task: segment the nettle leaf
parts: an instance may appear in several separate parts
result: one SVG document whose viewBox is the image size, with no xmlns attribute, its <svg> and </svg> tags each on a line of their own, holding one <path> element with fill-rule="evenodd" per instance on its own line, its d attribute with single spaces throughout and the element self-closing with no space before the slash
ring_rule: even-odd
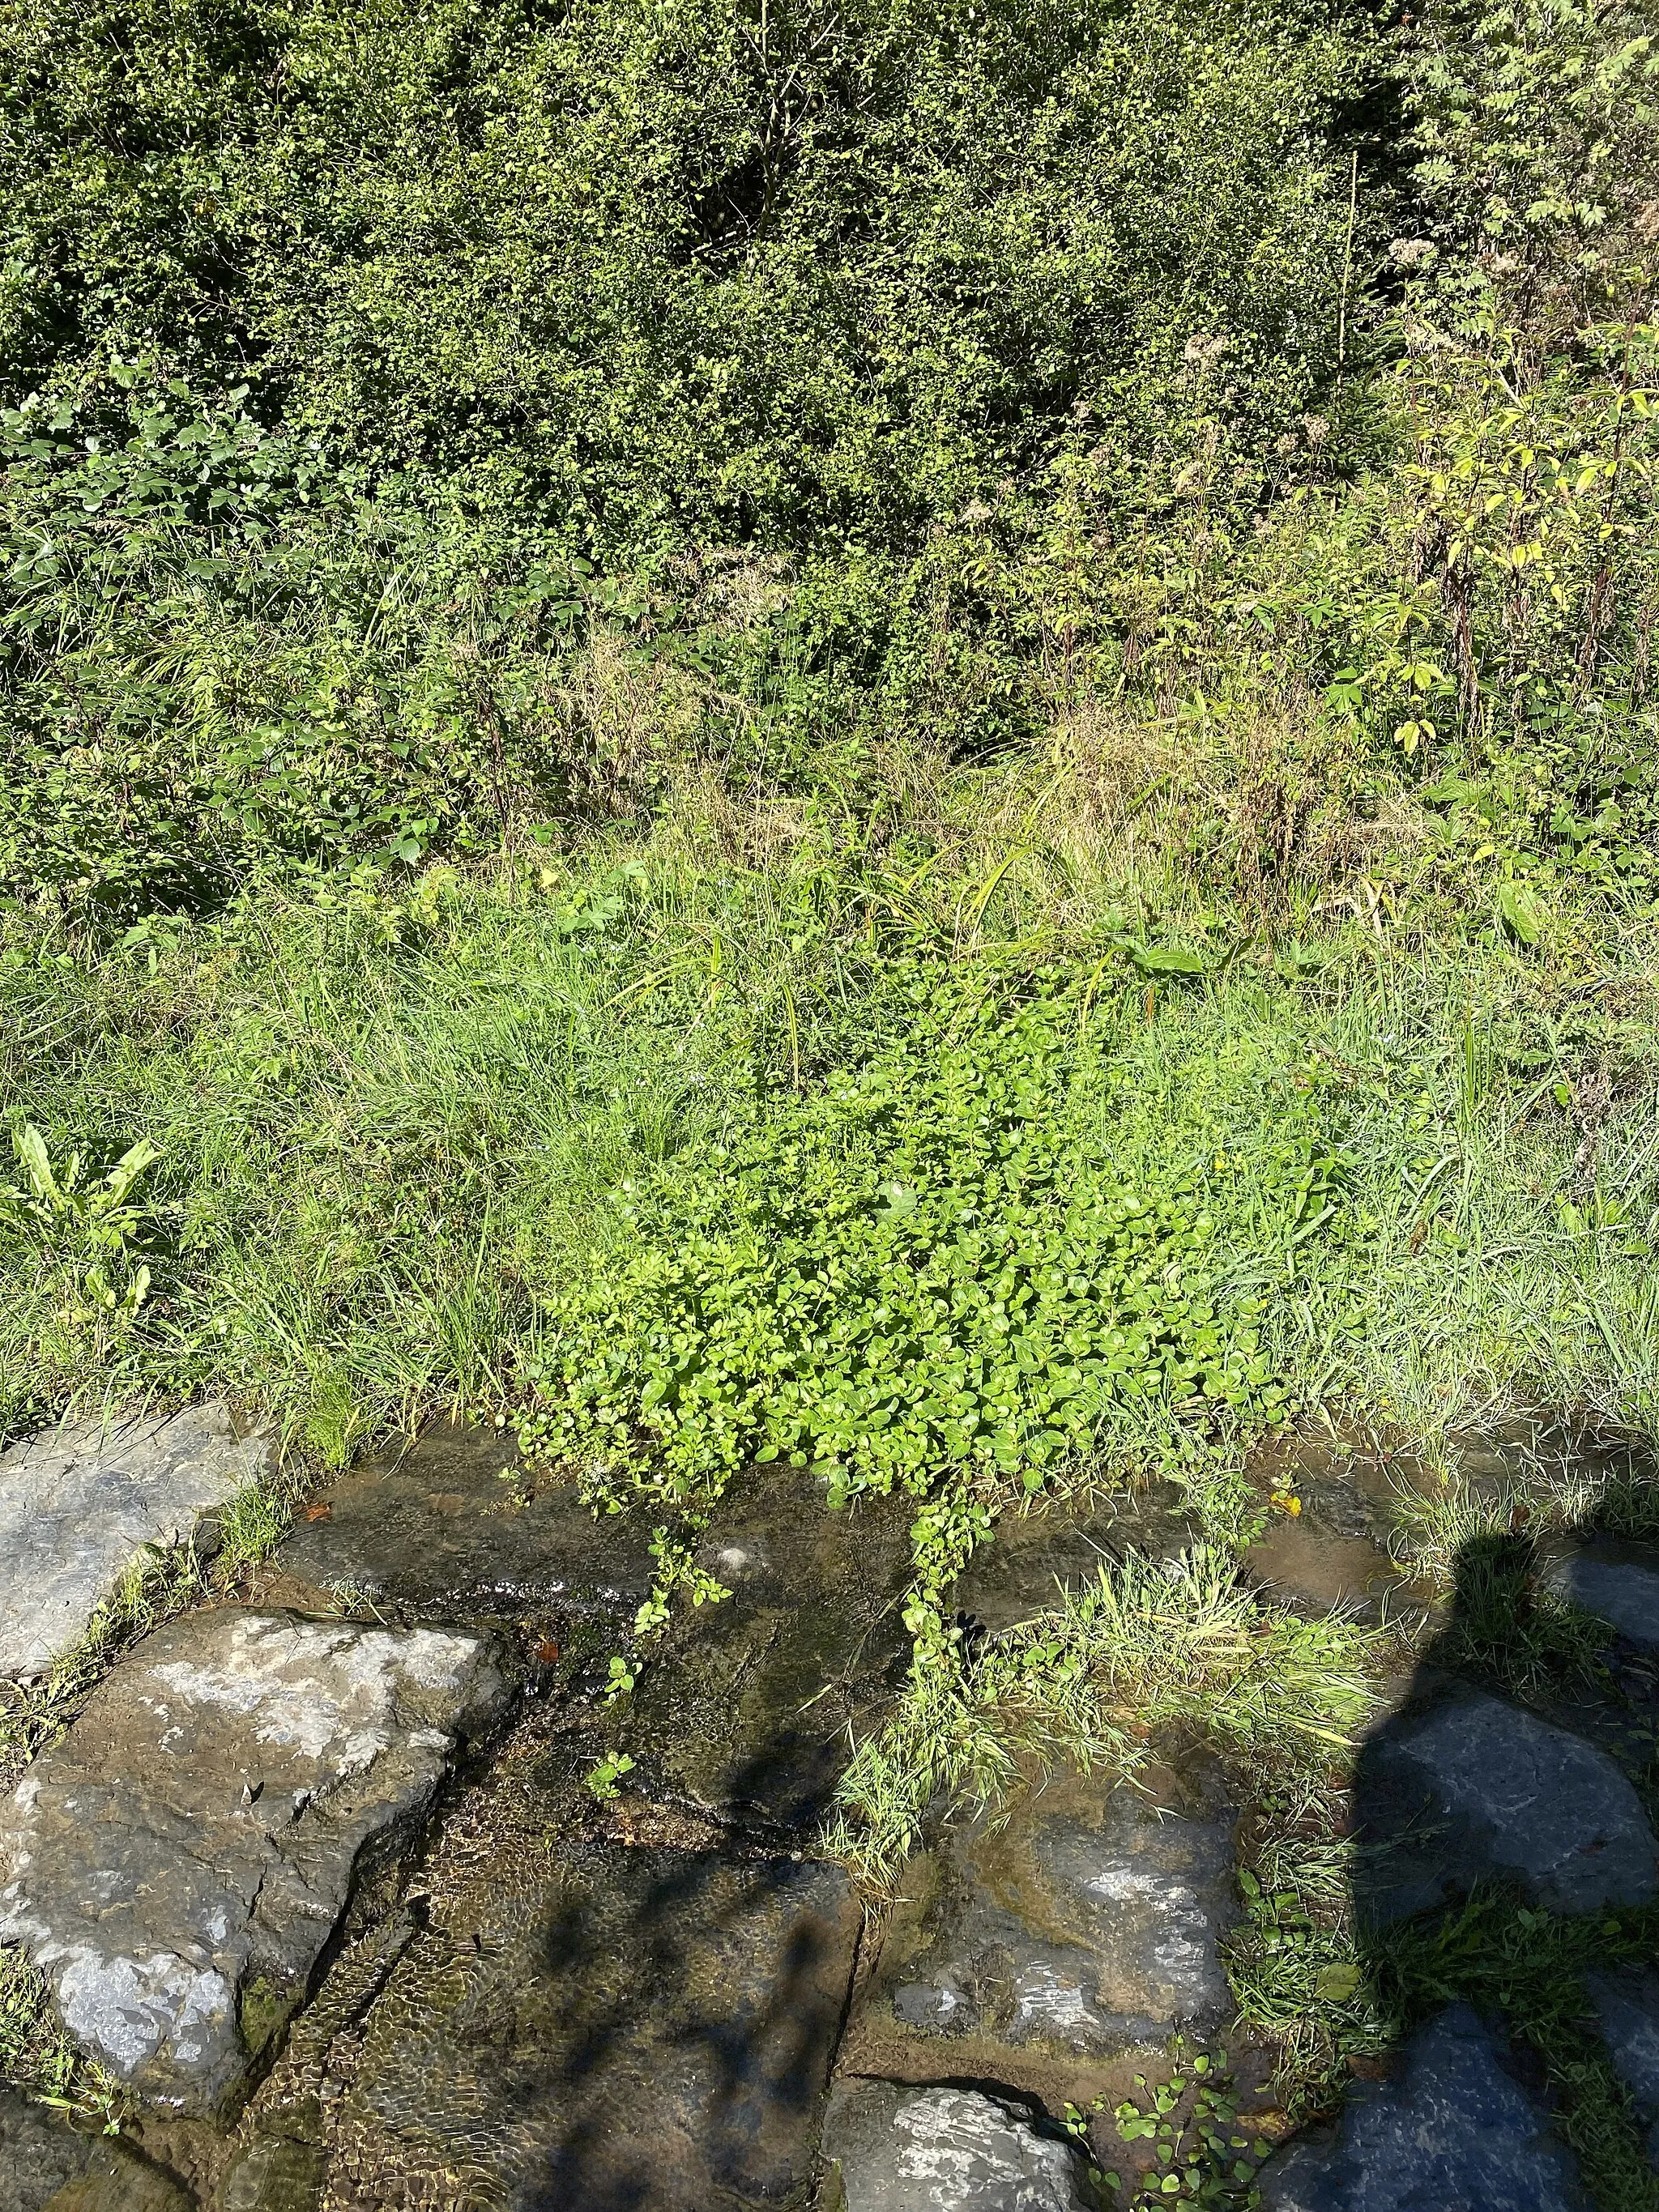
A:
<svg viewBox="0 0 1659 2212">
<path fill-rule="evenodd" d="M 1540 895 L 1527 884 L 1507 881 L 1499 885 L 1496 898 L 1500 916 L 1511 934 L 1529 947 L 1540 943 L 1548 923 L 1548 912 Z"/>
<path fill-rule="evenodd" d="M 1130 957 L 1141 972 L 1152 975 L 1201 975 L 1211 972 L 1212 963 L 1206 955 L 1192 948 L 1176 945 L 1151 946 L 1136 942 L 1126 945 Z"/>
</svg>

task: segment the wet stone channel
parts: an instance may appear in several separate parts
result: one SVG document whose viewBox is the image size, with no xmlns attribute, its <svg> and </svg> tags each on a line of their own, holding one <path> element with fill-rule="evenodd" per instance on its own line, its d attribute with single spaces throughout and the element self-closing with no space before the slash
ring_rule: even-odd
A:
<svg viewBox="0 0 1659 2212">
<path fill-rule="evenodd" d="M 1198 1741 L 1162 1744 L 1133 1786 L 1109 1772 L 1033 1778 L 997 1820 L 937 1811 L 889 1909 L 874 1914 L 818 1841 L 844 1762 L 906 1681 L 909 1500 L 831 1514 L 799 1478 L 758 1474 L 732 1487 L 697 1556 L 731 1595 L 676 1614 L 643 1650 L 631 1632 L 657 1565 L 636 1516 L 595 1516 L 489 1432 L 440 1430 L 319 1495 L 235 1601 L 198 1607 L 138 1641 L 0 1804 L 0 1940 L 27 1954 L 76 2040 L 131 2093 L 119 2137 L 86 2135 L 45 2108 L 0 2093 L 0 2212 L 1078 2212 L 1128 2202 L 1157 2145 L 1120 2139 L 1109 2116 L 1182 2038 L 1224 2057 L 1269 2212 L 1407 2212 L 1407 2207 L 1588 2208 L 1583 2180 L 1537 2071 L 1501 2019 L 1443 2005 L 1338 2106 L 1294 2132 L 1277 2106 L 1271 2051 L 1238 2031 L 1228 1972 L 1255 1832 L 1242 1780 Z M 1659 1892 L 1641 1743 L 1651 1756 L 1659 1553 L 1597 1535 L 1540 1547 L 1535 1582 L 1609 1624 L 1619 1697 L 1565 1703 L 1499 1691 L 1462 1668 L 1445 1606 L 1397 1568 L 1392 1518 L 1418 1473 L 1308 1443 L 1261 1460 L 1262 1494 L 1284 1501 L 1240 1568 L 1262 1602 L 1408 1628 L 1417 1656 L 1358 1755 L 1352 1815 L 1368 1843 L 1355 1910 L 1371 1931 L 1449 1911 L 1482 1880 L 1558 1914 L 1645 1906 Z M 1128 1551 L 1173 1559 L 1196 1534 L 1176 1490 L 1006 1521 L 954 1593 L 966 1638 L 994 1638 Z M 0 1522 L 9 1465 L 118 1509 L 81 1575 L 94 1597 L 158 1513 L 180 1524 L 222 1507 L 250 1449 L 209 1416 L 177 1436 L 146 1430 L 131 1480 L 106 1439 L 0 1462 Z M 1586 2027 L 1627 2087 L 1659 2174 L 1659 1975 L 1620 1969 L 1585 1989 Z M 632 1688 L 613 1694 L 616 1654 L 638 1661 Z"/>
</svg>

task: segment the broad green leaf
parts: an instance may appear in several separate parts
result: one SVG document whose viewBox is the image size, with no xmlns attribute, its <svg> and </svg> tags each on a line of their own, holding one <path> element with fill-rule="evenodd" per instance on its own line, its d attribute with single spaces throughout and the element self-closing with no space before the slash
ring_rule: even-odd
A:
<svg viewBox="0 0 1659 2212">
<path fill-rule="evenodd" d="M 1547 910 L 1539 895 L 1525 884 L 1505 882 L 1498 886 L 1497 901 L 1500 915 L 1511 933 L 1528 946 L 1536 945 L 1542 937 L 1548 919 Z"/>
<path fill-rule="evenodd" d="M 1191 948 L 1177 945 L 1149 946 L 1132 943 L 1127 948 L 1131 958 L 1144 973 L 1198 975 L 1208 974 L 1212 964 L 1206 956 Z"/>
</svg>

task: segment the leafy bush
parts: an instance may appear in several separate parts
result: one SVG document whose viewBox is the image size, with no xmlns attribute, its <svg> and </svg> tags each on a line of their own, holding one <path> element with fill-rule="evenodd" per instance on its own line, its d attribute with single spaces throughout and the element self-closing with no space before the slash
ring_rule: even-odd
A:
<svg viewBox="0 0 1659 2212">
<path fill-rule="evenodd" d="M 1262 490 L 1262 456 L 1331 380 L 1348 211 L 1326 132 L 1375 63 L 1364 28 L 1299 0 L 1161 8 L 860 0 L 859 6 L 495 5 L 214 8 L 184 0 L 87 10 L 52 0 L 0 43 L 0 350 L 8 417 L 0 677 L 0 890 L 76 921 L 213 904 L 260 868 L 509 847 L 571 812 L 651 798 L 658 777 L 616 763 L 570 655 L 599 629 L 653 641 L 700 744 L 775 781 L 848 724 L 980 744 L 1038 726 L 1056 692 L 1115 670 L 1134 576 L 1100 586 L 1152 523 L 1183 532 L 1195 487 L 1242 514 Z"/>
<path fill-rule="evenodd" d="M 499 846 L 523 811 L 554 812 L 586 772 L 558 693 L 559 646 L 574 616 L 580 569 L 520 554 L 510 579 L 489 572 L 504 549 L 455 515 L 372 497 L 313 441 L 268 434 L 249 413 L 246 386 L 207 403 L 177 379 L 159 397 L 134 373 L 112 394 L 28 405 L 5 415 L 0 444 L 8 465 L 0 509 L 10 562 L 0 629 L 5 719 L 0 728 L 0 882 L 27 902 L 130 921 L 149 911 L 210 906 L 264 864 L 325 863 L 374 854 L 412 861 L 438 841 L 459 853 Z"/>
<path fill-rule="evenodd" d="M 230 15 L 201 0 L 144 0 L 116 11 L 53 3 L 11 26 L 6 56 L 8 357 L 16 385 L 64 383 L 115 350 L 131 360 L 159 347 L 175 367 L 228 386 L 257 363 L 268 407 L 362 460 L 463 478 L 493 515 L 529 505 L 614 567 L 692 543 L 816 545 L 825 531 L 871 554 L 913 553 L 967 501 L 1045 465 L 1087 432 L 1145 454 L 1145 432 L 1185 413 L 1193 333 L 1229 332 L 1235 410 L 1275 431 L 1322 376 L 1334 344 L 1341 195 L 1329 187 L 1322 126 L 1364 67 L 1364 34 L 1297 0 L 1168 9 L 1020 0 L 993 9 L 886 0 L 830 6 L 529 4 L 288 8 L 257 0 Z"/>
</svg>

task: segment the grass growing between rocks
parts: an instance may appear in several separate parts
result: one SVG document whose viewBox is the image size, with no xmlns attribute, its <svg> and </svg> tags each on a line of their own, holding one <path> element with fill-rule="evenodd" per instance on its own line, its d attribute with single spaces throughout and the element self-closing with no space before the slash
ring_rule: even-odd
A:
<svg viewBox="0 0 1659 2212">
<path fill-rule="evenodd" d="M 1132 1774 L 1170 1737 L 1206 1740 L 1256 1796 L 1267 1774 L 1302 1770 L 1319 1753 L 1348 1743 L 1371 1706 L 1367 1676 L 1379 1639 L 1344 1620 L 1310 1622 L 1265 1607 L 1237 1583 L 1231 1554 L 1200 1545 L 1165 1565 L 1132 1555 L 1121 1565 L 1103 1564 L 1095 1582 L 1066 1592 L 1060 1605 L 975 1650 L 956 1634 L 919 1674 L 897 1714 L 859 1748 L 840 1787 L 842 1814 L 830 1843 L 878 1891 L 890 1886 L 920 1837 L 923 1816 L 939 1794 L 971 1799 L 980 1811 L 996 1811 L 1017 1781 L 1061 1760 Z"/>
<path fill-rule="evenodd" d="M 1483 1890 L 1446 1916 L 1361 1937 L 1354 1927 L 1352 1905 L 1354 1845 L 1333 1832 L 1331 1807 L 1304 1799 L 1263 1808 L 1279 1820 L 1245 1881 L 1246 1921 L 1234 1940 L 1229 1963 L 1244 2024 L 1279 2040 L 1293 2120 L 1323 2110 L 1340 2091 L 1353 2063 L 1373 2066 L 1444 2004 L 1461 2002 L 1506 2023 L 1508 2032 L 1534 2054 L 1565 2137 L 1579 2158 L 1587 2185 L 1601 2212 L 1651 2212 L 1659 2203 L 1659 2182 L 1647 2158 L 1643 2126 L 1601 2043 L 1585 1985 L 1586 1974 L 1650 1965 L 1659 1944 L 1659 1908 L 1622 1908 L 1570 1917 L 1528 1909 L 1498 1891 Z"/>
<path fill-rule="evenodd" d="M 1652 2212 L 1659 2204 L 1659 2178 L 1647 2159 L 1644 2130 L 1595 2033 L 1583 1977 L 1626 1965 L 1650 1966 L 1659 1948 L 1659 1908 L 1630 1909 L 1568 1917 L 1525 1909 L 1500 1896 L 1485 1893 L 1432 1929 L 1410 1923 L 1379 1945 L 1372 1970 L 1382 2002 L 1402 2029 L 1445 2002 L 1462 2001 L 1502 2017 L 1544 2063 L 1566 2138 L 1580 2159 L 1586 2184 L 1604 2212 Z"/>
<path fill-rule="evenodd" d="M 125 2098 L 120 2084 L 81 2053 L 58 2021 L 50 2004 L 45 1980 L 19 1950 L 0 1948 L 0 2081 L 33 2099 L 76 2118 L 82 2126 L 97 2120 L 110 2127 L 117 2126 Z"/>
</svg>

